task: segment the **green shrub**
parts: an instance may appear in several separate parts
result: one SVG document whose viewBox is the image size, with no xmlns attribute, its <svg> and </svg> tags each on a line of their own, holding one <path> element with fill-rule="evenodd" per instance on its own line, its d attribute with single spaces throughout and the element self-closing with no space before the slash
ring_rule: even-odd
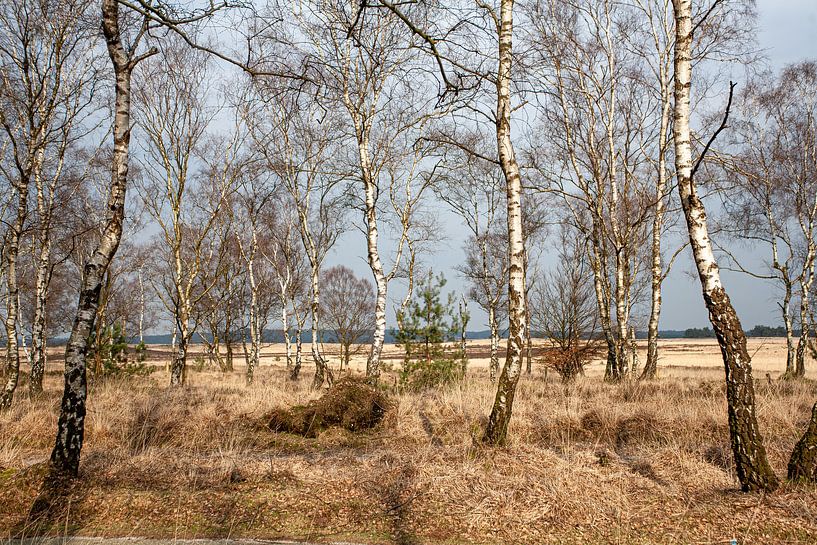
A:
<svg viewBox="0 0 817 545">
<path fill-rule="evenodd" d="M 461 359 L 439 358 L 427 361 L 423 360 L 409 360 L 404 362 L 401 374 L 401 387 L 411 391 L 421 391 L 438 387 L 456 382 L 463 378 L 463 368 Z"/>
<path fill-rule="evenodd" d="M 89 349 L 89 356 L 97 363 L 91 367 L 91 371 L 97 376 L 102 377 L 134 376 L 143 376 L 151 373 L 151 368 L 145 364 L 146 347 L 141 342 L 137 347 L 135 353 L 136 357 L 132 359 L 128 357 L 128 348 L 127 339 L 123 328 L 120 323 L 116 322 L 112 326 L 108 326 L 103 333 L 97 344 L 95 337 L 90 338 Z"/>
<path fill-rule="evenodd" d="M 397 314 L 399 329 L 396 334 L 396 342 L 403 346 L 405 355 L 401 375 L 401 387 L 415 391 L 438 387 L 460 380 L 464 372 L 464 355 L 459 345 L 455 342 L 461 330 L 460 317 L 453 311 L 455 295 L 450 293 L 446 301 L 442 300 L 441 291 L 446 282 L 442 274 L 436 277 L 430 272 L 418 286 L 414 296 L 404 310 Z"/>
<path fill-rule="evenodd" d="M 207 365 L 207 361 L 204 356 L 199 354 L 194 357 L 193 362 L 193 370 L 196 372 L 202 372 Z"/>
<path fill-rule="evenodd" d="M 145 362 L 147 355 L 147 349 L 144 341 L 140 341 L 134 349 L 135 356 L 135 360 L 141 363 Z"/>
</svg>

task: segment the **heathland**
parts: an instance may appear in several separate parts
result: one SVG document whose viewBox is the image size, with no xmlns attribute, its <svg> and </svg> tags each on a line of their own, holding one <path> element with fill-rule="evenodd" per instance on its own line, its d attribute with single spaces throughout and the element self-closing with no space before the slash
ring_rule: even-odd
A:
<svg viewBox="0 0 817 545">
<path fill-rule="evenodd" d="M 282 345 L 265 346 L 255 382 L 247 387 L 240 365 L 232 373 L 191 365 L 184 388 L 168 388 L 165 364 L 171 355 L 167 347 L 152 347 L 148 360 L 155 369 L 149 375 L 91 381 L 80 482 L 50 517 L 33 522 L 28 515 L 38 493 L 53 442 L 62 384 L 59 353 L 51 358 L 44 397 L 32 402 L 22 398 L 0 417 L 0 538 L 38 535 L 127 536 L 169 538 L 238 537 L 367 543 L 725 543 L 817 543 L 817 489 L 789 484 L 770 494 L 743 494 L 734 474 L 727 424 L 722 363 L 715 341 L 664 341 L 658 381 L 604 383 L 602 362 L 595 362 L 570 386 L 534 362 L 533 373 L 520 381 L 509 444 L 502 448 L 483 448 L 478 441 L 496 389 L 487 376 L 487 347 L 482 340 L 469 345 L 469 369 L 464 381 L 439 390 L 411 393 L 398 389 L 399 349 L 388 345 L 386 355 L 393 369 L 380 382 L 395 402 L 394 414 L 375 430 L 357 433 L 331 428 L 313 439 L 269 431 L 266 416 L 274 409 L 303 403 L 322 394 L 311 390 L 309 367 L 295 383 L 287 378 Z M 772 466 L 783 475 L 790 451 L 804 428 L 817 393 L 814 370 L 802 381 L 777 380 L 785 365 L 785 345 L 778 339 L 750 339 L 754 362 L 759 420 Z M 352 362 L 351 374 L 360 373 L 361 357 Z"/>
</svg>

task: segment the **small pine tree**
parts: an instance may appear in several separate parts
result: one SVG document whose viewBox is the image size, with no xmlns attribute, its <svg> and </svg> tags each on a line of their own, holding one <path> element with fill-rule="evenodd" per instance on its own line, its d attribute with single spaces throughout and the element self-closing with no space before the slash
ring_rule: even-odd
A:
<svg viewBox="0 0 817 545">
<path fill-rule="evenodd" d="M 143 340 L 138 343 L 134 349 L 135 354 L 136 358 L 135 358 L 138 363 L 142 363 L 146 361 L 147 355 L 147 349 L 146 345 Z"/>
<path fill-rule="evenodd" d="M 92 357 L 100 362 L 102 366 L 91 369 L 98 375 L 103 376 L 142 375 L 149 373 L 149 369 L 144 362 L 146 349 L 144 343 L 140 343 L 141 350 L 137 347 L 137 360 L 129 362 L 127 336 L 120 322 L 116 322 L 111 326 L 106 328 L 98 346 L 92 336 L 89 350 Z"/>
<path fill-rule="evenodd" d="M 462 328 L 460 318 L 454 310 L 455 297 L 451 293 L 444 302 L 440 293 L 446 282 L 442 274 L 435 276 L 430 272 L 418 286 L 414 296 L 404 311 L 398 313 L 398 323 L 400 327 L 396 335 L 396 342 L 403 346 L 405 354 L 400 384 L 411 390 L 420 390 L 454 382 L 463 377 L 463 356 L 460 345 L 455 342 Z"/>
</svg>

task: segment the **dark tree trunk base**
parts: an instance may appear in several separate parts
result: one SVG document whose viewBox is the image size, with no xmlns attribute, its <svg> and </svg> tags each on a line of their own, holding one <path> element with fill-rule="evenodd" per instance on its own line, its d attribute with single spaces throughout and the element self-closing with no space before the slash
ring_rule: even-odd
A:
<svg viewBox="0 0 817 545">
<path fill-rule="evenodd" d="M 762 436 L 760 432 L 755 412 L 755 397 L 751 366 L 751 360 L 746 347 L 746 338 L 737 315 L 725 290 L 721 288 L 703 295 L 722 353 L 726 377 L 726 391 L 728 406 L 728 416 L 731 444 L 739 480 L 743 491 L 773 491 L 778 487 L 779 481 L 768 462 Z"/>
<path fill-rule="evenodd" d="M 796 445 L 791 455 L 788 465 L 788 480 L 798 482 L 808 482 L 812 483 L 817 482 L 817 402 L 813 407 L 810 422 L 804 434 Z"/>
</svg>

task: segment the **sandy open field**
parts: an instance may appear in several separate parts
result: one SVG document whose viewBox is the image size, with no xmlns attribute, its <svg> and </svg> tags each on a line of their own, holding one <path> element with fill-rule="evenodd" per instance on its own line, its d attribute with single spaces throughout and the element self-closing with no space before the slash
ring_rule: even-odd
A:
<svg viewBox="0 0 817 545">
<path fill-rule="evenodd" d="M 659 374 L 663 377 L 687 377 L 691 374 L 698 378 L 715 379 L 723 377 L 723 366 L 719 347 L 714 339 L 670 339 L 660 341 L 660 353 Z M 775 378 L 785 371 L 786 351 L 785 338 L 748 338 L 748 350 L 753 359 L 756 379 L 765 378 L 766 372 Z M 469 368 L 487 370 L 490 358 L 490 344 L 488 340 L 468 341 Z M 262 366 L 280 366 L 285 364 L 285 344 L 270 344 L 262 346 L 260 362 Z M 387 344 L 384 348 L 383 359 L 396 368 L 400 366 L 403 356 L 403 350 L 397 345 Z M 167 363 L 171 355 L 169 346 L 151 346 L 151 360 L 157 363 Z M 365 347 L 360 347 L 352 358 L 352 369 L 358 372 L 365 371 L 366 355 Z M 322 351 L 331 361 L 335 369 L 338 365 L 340 349 L 338 345 L 325 344 Z M 604 376 L 604 360 L 598 359 L 586 368 L 587 377 Z M 641 340 L 639 346 L 639 360 L 642 365 L 646 358 L 646 347 Z M 817 379 L 817 362 L 807 369 L 807 378 Z M 534 369 L 536 374 L 543 374 L 544 370 L 537 361 L 534 349 Z M 307 365 L 310 360 L 309 345 L 304 344 L 304 361 Z M 534 340 L 534 347 L 549 346 L 546 341 Z M 504 361 L 504 340 L 500 345 L 500 362 Z M 200 346 L 194 346 L 193 354 L 203 353 Z M 240 354 L 235 360 L 237 365 L 242 362 Z"/>
<path fill-rule="evenodd" d="M 484 448 L 478 441 L 494 396 L 494 386 L 487 378 L 487 341 L 472 343 L 469 377 L 453 387 L 417 394 L 395 390 L 396 374 L 387 374 L 382 382 L 397 407 L 386 426 L 363 434 L 331 429 L 312 439 L 269 431 L 265 425 L 270 410 L 302 403 L 321 395 L 309 389 L 312 370 L 307 357 L 300 381 L 286 379 L 283 345 L 266 347 L 255 385 L 245 386 L 240 356 L 234 373 L 190 369 L 185 388 L 169 389 L 163 365 L 168 349 L 152 347 L 151 361 L 158 369 L 149 376 L 91 382 L 86 437 L 80 479 L 59 510 L 34 523 L 27 515 L 40 487 L 53 437 L 61 386 L 58 357 L 53 358 L 43 399 L 26 400 L 24 383 L 12 409 L 0 415 L 0 538 L 39 535 L 126 536 L 174 539 L 234 537 L 376 544 L 554 543 L 688 544 L 693 543 L 817 543 L 817 489 L 788 483 L 770 495 L 741 494 L 732 466 L 718 347 L 713 341 L 672 340 L 662 343 L 660 379 L 649 383 L 604 384 L 601 361 L 589 367 L 586 377 L 567 387 L 535 362 L 534 373 L 520 380 L 509 444 L 502 448 Z M 813 361 L 805 382 L 777 381 L 786 361 L 781 340 L 751 339 L 750 352 L 754 354 L 758 413 L 770 461 L 782 478 L 791 448 L 803 430 L 817 393 Z M 397 369 L 401 354 L 389 346 L 389 359 Z M 359 354 L 353 367 L 359 369 L 366 358 Z"/>
</svg>

